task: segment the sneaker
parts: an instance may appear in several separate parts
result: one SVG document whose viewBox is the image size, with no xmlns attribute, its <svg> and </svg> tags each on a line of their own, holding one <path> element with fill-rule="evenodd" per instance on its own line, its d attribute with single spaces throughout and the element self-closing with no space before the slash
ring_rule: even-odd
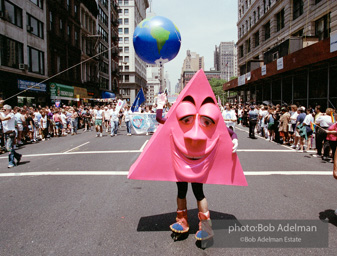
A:
<svg viewBox="0 0 337 256">
<path fill-rule="evenodd" d="M 42 139 L 42 141 L 45 141 L 45 139 Z"/>
<path fill-rule="evenodd" d="M 109 135 L 112 137 L 115 135 L 111 134 Z"/>
<path fill-rule="evenodd" d="M 292 145 L 291 147 L 292 149 L 296 149 L 296 145 Z"/>
<path fill-rule="evenodd" d="M 335 160 L 331 159 L 330 158 L 329 163 L 334 163 L 334 161 Z"/>
<path fill-rule="evenodd" d="M 117 134 L 113 135 L 116 136 L 117 136 Z"/>
<path fill-rule="evenodd" d="M 321 155 L 315 154 L 313 155 L 312 156 L 316 158 L 321 157 Z"/>
<path fill-rule="evenodd" d="M 99 137 L 99 134 L 96 134 L 96 137 Z"/>
<path fill-rule="evenodd" d="M 102 133 L 100 133 L 100 137 L 103 137 Z"/>
<path fill-rule="evenodd" d="M 149 135 L 148 131 L 146 134 L 147 135 Z"/>
<path fill-rule="evenodd" d="M 13 164 L 9 164 L 8 167 L 9 168 L 13 168 L 15 166 Z"/>
</svg>

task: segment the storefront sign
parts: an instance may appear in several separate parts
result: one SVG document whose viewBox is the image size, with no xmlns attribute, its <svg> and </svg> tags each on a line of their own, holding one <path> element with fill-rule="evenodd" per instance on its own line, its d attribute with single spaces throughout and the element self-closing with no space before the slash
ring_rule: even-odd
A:
<svg viewBox="0 0 337 256">
<path fill-rule="evenodd" d="M 51 83 L 50 86 L 51 99 L 57 99 L 72 100 L 74 97 L 74 87 L 60 84 L 56 83 Z"/>
<path fill-rule="evenodd" d="M 88 96 L 87 89 L 85 88 L 78 87 L 74 87 L 74 94 L 76 98 L 82 98 L 80 99 L 88 98 Z"/>
<path fill-rule="evenodd" d="M 241 76 L 239 76 L 238 81 L 238 86 L 241 86 L 245 84 L 245 77 L 247 76 L 243 75 Z"/>
<path fill-rule="evenodd" d="M 266 75 L 267 71 L 266 69 L 266 65 L 263 65 L 261 68 L 261 74 L 262 76 Z"/>
<path fill-rule="evenodd" d="M 282 70 L 284 68 L 283 61 L 283 57 L 282 57 L 278 59 L 277 60 L 277 70 Z"/>
<path fill-rule="evenodd" d="M 46 88 L 47 88 L 46 84 L 42 83 L 38 83 L 30 81 L 22 80 L 18 79 L 18 86 L 19 90 L 36 91 L 46 92 Z"/>
</svg>

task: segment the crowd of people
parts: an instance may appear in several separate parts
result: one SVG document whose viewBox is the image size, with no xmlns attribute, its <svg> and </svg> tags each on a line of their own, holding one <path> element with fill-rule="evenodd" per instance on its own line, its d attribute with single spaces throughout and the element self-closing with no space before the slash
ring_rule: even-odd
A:
<svg viewBox="0 0 337 256">
<path fill-rule="evenodd" d="M 333 162 L 335 152 L 337 145 L 337 126 L 335 120 L 335 110 L 328 107 L 324 112 L 319 105 L 314 108 L 307 108 L 295 105 L 287 106 L 275 105 L 233 105 L 226 103 L 224 107 L 220 106 L 223 118 L 228 128 L 235 130 L 235 126 L 238 125 L 249 127 L 249 137 L 256 138 L 256 134 L 267 140 L 290 146 L 300 152 L 316 149 L 316 153 L 313 157 L 321 157 L 323 160 Z M 103 132 L 110 133 L 110 137 L 117 136 L 119 127 L 125 122 L 126 128 L 126 135 L 132 136 L 131 128 L 130 115 L 132 112 L 128 104 L 117 110 L 117 102 L 109 104 L 92 106 L 79 106 L 81 107 L 63 105 L 62 107 L 49 106 L 43 107 L 30 107 L 26 106 L 10 109 L 2 109 L 0 113 L 2 118 L 7 117 L 9 111 L 15 117 L 15 136 L 12 136 L 13 140 L 13 150 L 24 144 L 30 144 L 35 142 L 48 140 L 54 137 L 58 137 L 77 134 L 78 129 L 83 129 L 84 132 L 96 130 L 96 137 L 103 137 Z M 7 138 L 4 132 L 4 127 L 0 121 L 0 136 L 1 154 L 10 150 L 5 146 Z M 139 107 L 136 112 L 147 113 L 156 113 L 156 105 Z M 169 110 L 170 106 L 169 104 L 165 107 L 164 112 Z"/>
<path fill-rule="evenodd" d="M 318 104 L 315 108 L 293 105 L 278 105 L 274 106 L 270 105 L 232 105 L 227 103 L 224 108 L 221 107 L 223 117 L 228 127 L 234 129 L 236 124 L 240 124 L 249 128 L 249 137 L 255 139 L 257 134 L 267 140 L 272 141 L 289 146 L 299 152 L 307 152 L 307 150 L 316 150 L 316 154 L 313 154 L 314 157 L 320 157 L 325 161 L 333 162 L 337 143 L 337 127 L 335 119 L 335 109 L 329 108 L 322 110 Z"/>
<path fill-rule="evenodd" d="M 103 137 L 103 132 L 110 133 L 111 138 L 118 135 L 118 128 L 125 124 L 128 137 L 132 135 L 130 118 L 131 110 L 129 105 L 125 105 L 117 109 L 117 101 L 110 104 L 91 106 L 80 106 L 80 107 L 64 105 L 60 107 L 52 106 L 40 107 L 42 106 L 26 106 L 20 107 L 16 106 L 13 108 L 8 105 L 4 105 L 0 111 L 0 146 L 1 153 L 14 151 L 10 156 L 16 154 L 15 149 L 23 145 L 35 143 L 39 141 L 49 140 L 54 137 L 60 137 L 70 135 L 76 135 L 79 129 L 83 129 L 83 132 L 96 131 L 96 137 Z M 155 104 L 154 106 L 143 106 L 136 110 L 142 113 L 155 113 L 156 108 Z M 16 164 L 12 158 L 8 167 L 14 167 Z M 11 133 L 10 141 L 11 147 L 8 146 L 9 137 L 6 132 Z M 6 129 L 8 123 L 12 124 L 10 130 Z"/>
</svg>

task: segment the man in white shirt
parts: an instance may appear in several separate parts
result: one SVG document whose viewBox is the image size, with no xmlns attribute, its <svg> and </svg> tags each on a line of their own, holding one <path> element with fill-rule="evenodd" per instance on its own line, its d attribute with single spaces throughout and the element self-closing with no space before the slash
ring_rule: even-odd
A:
<svg viewBox="0 0 337 256">
<path fill-rule="evenodd" d="M 22 156 L 21 154 L 16 153 L 14 148 L 15 130 L 15 117 L 13 113 L 11 111 L 12 109 L 10 105 L 4 105 L 3 109 L 5 110 L 2 114 L 1 112 L 0 120 L 2 121 L 3 127 L 3 131 L 6 141 L 6 147 L 9 152 L 9 161 L 8 168 L 11 168 L 15 166 L 15 162 L 14 157 L 17 161 L 16 166 L 20 163 Z"/>
<path fill-rule="evenodd" d="M 118 113 L 116 109 L 116 107 L 117 106 L 113 105 L 111 110 L 110 111 L 110 115 L 111 119 L 110 120 L 111 128 L 111 132 L 110 136 L 112 137 L 113 136 L 117 136 L 119 121 L 118 117 Z"/>
<path fill-rule="evenodd" d="M 234 132 L 235 128 L 235 125 L 237 118 L 234 110 L 232 109 L 230 104 L 226 102 L 225 109 L 222 113 L 222 115 L 227 127 L 232 129 Z"/>
<path fill-rule="evenodd" d="M 131 127 L 130 114 L 132 114 L 132 111 L 130 110 L 130 106 L 127 106 L 124 111 L 123 113 L 125 120 L 124 119 L 127 129 L 127 135 L 129 136 L 133 135 L 131 133 Z"/>
</svg>

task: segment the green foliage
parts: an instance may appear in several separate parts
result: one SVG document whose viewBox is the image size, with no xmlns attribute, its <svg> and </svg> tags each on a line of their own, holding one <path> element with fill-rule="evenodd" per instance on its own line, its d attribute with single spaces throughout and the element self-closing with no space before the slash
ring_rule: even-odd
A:
<svg viewBox="0 0 337 256">
<path fill-rule="evenodd" d="M 226 94 L 223 89 L 223 84 L 227 82 L 228 81 L 221 79 L 217 79 L 213 78 L 210 80 L 210 84 L 217 100 L 218 100 L 218 95 L 220 98 L 223 105 L 225 100 L 226 102 L 227 100 Z"/>
</svg>

